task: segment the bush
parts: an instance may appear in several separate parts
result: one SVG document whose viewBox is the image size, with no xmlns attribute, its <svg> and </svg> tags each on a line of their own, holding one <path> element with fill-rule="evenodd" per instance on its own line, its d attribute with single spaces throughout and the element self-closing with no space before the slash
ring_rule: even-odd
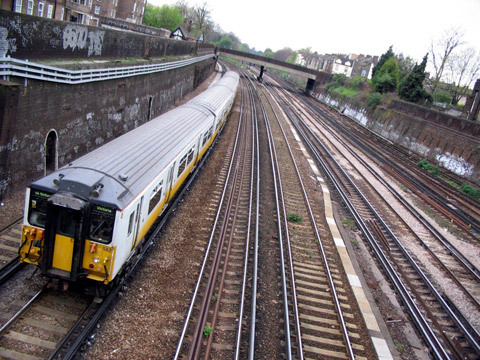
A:
<svg viewBox="0 0 480 360">
<path fill-rule="evenodd" d="M 363 77 L 359 76 L 355 76 L 351 81 L 351 88 L 356 90 L 360 90 L 361 88 L 362 83 L 366 82 L 365 81 L 365 79 Z"/>
<path fill-rule="evenodd" d="M 373 110 L 374 109 L 382 102 L 383 98 L 381 94 L 377 92 L 376 92 L 374 93 L 373 93 L 368 97 L 367 102 L 368 106 Z"/>
<path fill-rule="evenodd" d="M 332 82 L 328 83 L 325 87 L 326 91 L 334 91 L 332 90 L 343 86 L 347 83 L 347 79 L 346 75 L 342 74 L 334 74 L 332 78 Z"/>
<path fill-rule="evenodd" d="M 461 191 L 465 194 L 475 199 L 480 200 L 480 189 L 472 187 L 472 186 L 464 184 L 462 184 L 462 186 Z"/>
</svg>

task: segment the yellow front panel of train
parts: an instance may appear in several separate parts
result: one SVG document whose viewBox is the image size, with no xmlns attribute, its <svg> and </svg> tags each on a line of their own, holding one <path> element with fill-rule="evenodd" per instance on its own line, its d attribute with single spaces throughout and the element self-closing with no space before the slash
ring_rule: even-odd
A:
<svg viewBox="0 0 480 360">
<path fill-rule="evenodd" d="M 69 237 L 57 234 L 56 233 L 55 240 L 54 253 L 53 258 L 52 267 L 69 272 L 71 272 L 73 254 L 74 242 L 74 238 Z"/>
</svg>

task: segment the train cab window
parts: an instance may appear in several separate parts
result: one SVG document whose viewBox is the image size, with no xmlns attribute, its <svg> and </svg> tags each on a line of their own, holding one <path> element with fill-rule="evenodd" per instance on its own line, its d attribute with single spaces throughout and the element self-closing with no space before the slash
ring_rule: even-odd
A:
<svg viewBox="0 0 480 360">
<path fill-rule="evenodd" d="M 115 217 L 113 209 L 106 208 L 101 206 L 94 206 L 94 209 L 92 209 L 90 219 L 90 239 L 102 243 L 110 243 L 112 239 L 114 222 Z"/>
<path fill-rule="evenodd" d="M 78 211 L 70 209 L 65 208 L 60 211 L 58 218 L 58 232 L 61 234 L 72 238 L 75 237 L 76 226 L 79 219 L 79 215 Z"/>
<path fill-rule="evenodd" d="M 29 210 L 28 220 L 31 225 L 36 226 L 43 228 L 45 227 L 47 208 L 47 200 L 52 195 L 44 192 L 38 191 L 32 189 L 30 197 Z"/>
</svg>

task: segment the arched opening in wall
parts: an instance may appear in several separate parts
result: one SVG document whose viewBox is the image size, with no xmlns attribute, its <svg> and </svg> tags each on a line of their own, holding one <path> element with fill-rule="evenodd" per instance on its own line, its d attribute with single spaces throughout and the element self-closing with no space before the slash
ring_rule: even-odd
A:
<svg viewBox="0 0 480 360">
<path fill-rule="evenodd" d="M 48 134 L 46 138 L 45 145 L 45 176 L 57 170 L 58 165 L 57 156 L 57 151 L 58 139 L 57 134 L 55 130 L 51 130 Z"/>
<path fill-rule="evenodd" d="M 148 112 L 147 121 L 150 121 L 151 119 L 151 114 L 152 106 L 153 98 L 154 97 L 150 96 L 149 97 Z"/>
</svg>

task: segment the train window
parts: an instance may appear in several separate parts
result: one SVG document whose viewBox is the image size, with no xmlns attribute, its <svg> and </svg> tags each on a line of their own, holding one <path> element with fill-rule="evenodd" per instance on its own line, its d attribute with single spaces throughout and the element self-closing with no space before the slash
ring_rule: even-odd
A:
<svg viewBox="0 0 480 360">
<path fill-rule="evenodd" d="M 213 131 L 213 126 L 211 126 L 208 131 L 204 134 L 202 142 L 202 148 L 208 140 L 209 139 L 211 138 Z"/>
<path fill-rule="evenodd" d="M 96 241 L 103 243 L 107 243 L 111 242 L 112 238 L 114 221 L 115 217 L 114 210 L 101 206 L 94 206 L 91 212 L 90 221 L 90 239 Z"/>
<path fill-rule="evenodd" d="M 195 145 L 189 150 L 188 154 L 188 158 L 187 162 L 189 165 L 192 161 L 194 156 L 195 149 Z"/>
<path fill-rule="evenodd" d="M 41 191 L 34 190 L 32 189 L 31 191 L 29 209 L 29 215 L 28 220 L 31 225 L 37 226 L 43 228 L 45 227 L 47 208 L 47 200 L 52 195 Z"/>
<path fill-rule="evenodd" d="M 73 237 L 75 236 L 76 226 L 79 219 L 79 215 L 78 211 L 66 208 L 63 208 L 60 212 L 58 219 L 59 222 L 58 227 L 58 232 L 64 236 Z"/>
<path fill-rule="evenodd" d="M 135 211 L 133 211 L 130 216 L 129 220 L 128 233 L 128 237 L 132 232 L 134 223 L 135 215 Z"/>
<path fill-rule="evenodd" d="M 188 154 L 185 154 L 181 159 L 179 165 L 178 171 L 177 174 L 177 178 L 182 174 L 186 167 L 187 159 Z"/>
<path fill-rule="evenodd" d="M 160 201 L 162 195 L 163 181 L 163 180 L 153 189 L 149 204 L 149 209 L 148 213 L 150 214 Z"/>
</svg>

